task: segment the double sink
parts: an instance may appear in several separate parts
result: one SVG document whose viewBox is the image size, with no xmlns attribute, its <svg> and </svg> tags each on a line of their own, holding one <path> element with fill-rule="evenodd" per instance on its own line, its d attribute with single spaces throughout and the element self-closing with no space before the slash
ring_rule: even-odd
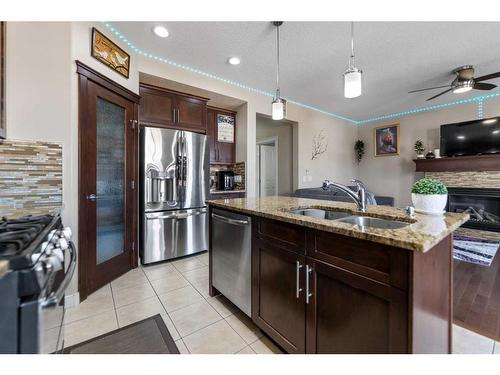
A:
<svg viewBox="0 0 500 375">
<path fill-rule="evenodd" d="M 410 223 L 401 221 L 380 218 L 368 216 L 361 214 L 354 214 L 343 211 L 327 210 L 316 208 L 296 208 L 288 210 L 288 212 L 293 214 L 329 220 L 333 220 L 339 222 L 351 224 L 363 228 L 399 229 L 410 225 Z"/>
</svg>

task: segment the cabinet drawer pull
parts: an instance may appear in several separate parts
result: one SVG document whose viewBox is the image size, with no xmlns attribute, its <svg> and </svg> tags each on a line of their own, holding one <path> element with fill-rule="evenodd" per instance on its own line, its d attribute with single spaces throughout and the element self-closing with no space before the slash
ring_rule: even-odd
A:
<svg viewBox="0 0 500 375">
<path fill-rule="evenodd" d="M 300 270 L 303 266 L 301 265 L 299 261 L 296 261 L 296 297 L 298 300 L 300 296 L 300 292 L 304 289 L 300 288 Z"/>
<path fill-rule="evenodd" d="M 307 265 L 306 266 L 306 304 L 309 304 L 310 298 L 310 297 L 314 294 L 310 293 L 310 276 L 312 272 L 312 268 Z"/>
</svg>

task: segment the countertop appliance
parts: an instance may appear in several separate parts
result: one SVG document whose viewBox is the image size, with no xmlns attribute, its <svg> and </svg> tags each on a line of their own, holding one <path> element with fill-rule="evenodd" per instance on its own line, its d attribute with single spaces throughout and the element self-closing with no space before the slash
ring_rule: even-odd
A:
<svg viewBox="0 0 500 375">
<path fill-rule="evenodd" d="M 233 190 L 234 188 L 234 172 L 232 171 L 218 171 L 216 172 L 217 178 L 217 189 L 220 190 Z"/>
<path fill-rule="evenodd" d="M 212 285 L 227 298 L 248 316 L 251 317 L 251 217 L 222 210 L 212 209 L 212 242 L 211 253 L 212 265 Z"/>
<path fill-rule="evenodd" d="M 500 117 L 484 119 L 441 125 L 440 130 L 440 156 L 456 156 L 500 153 Z"/>
<path fill-rule="evenodd" d="M 173 129 L 142 127 L 140 134 L 140 211 L 141 215 L 140 226 L 140 255 L 142 264 L 146 264 L 179 257 L 208 250 L 208 221 L 206 203 L 209 192 L 209 148 L 206 135 Z"/>
<path fill-rule="evenodd" d="M 9 265 L 6 273 L 0 276 L 0 353 L 62 353 L 64 346 L 63 324 L 64 316 L 64 297 L 76 267 L 76 251 L 71 240 L 71 230 L 62 226 L 60 215 L 29 216 L 13 220 L 1 219 L 0 224 L 0 260 L 7 261 Z"/>
</svg>

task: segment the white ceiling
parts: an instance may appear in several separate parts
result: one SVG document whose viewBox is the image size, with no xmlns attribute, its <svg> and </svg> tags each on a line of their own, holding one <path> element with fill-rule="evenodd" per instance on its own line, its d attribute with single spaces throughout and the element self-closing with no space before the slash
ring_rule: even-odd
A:
<svg viewBox="0 0 500 375">
<path fill-rule="evenodd" d="M 286 98 L 359 121 L 386 114 L 493 93 L 500 93 L 499 88 L 489 91 L 475 91 L 460 95 L 450 93 L 430 102 L 424 101 L 440 90 L 414 94 L 407 94 L 410 90 L 447 84 L 454 78 L 451 72 L 452 68 L 471 63 L 476 69 L 476 76 L 500 71 L 500 22 L 356 22 L 355 30 L 356 65 L 363 70 L 363 95 L 355 99 L 344 99 L 342 74 L 346 68 L 350 51 L 350 24 L 345 22 L 285 22 L 281 28 L 281 94 Z M 275 91 L 276 38 L 275 27 L 269 22 L 117 22 L 112 25 L 137 47 L 154 55 L 259 89 L 271 92 Z M 153 25 L 162 24 L 168 28 L 170 35 L 167 39 L 158 38 L 151 32 Z M 241 57 L 241 64 L 237 66 L 228 65 L 227 60 L 231 56 Z M 500 85 L 500 78 L 488 82 Z"/>
</svg>

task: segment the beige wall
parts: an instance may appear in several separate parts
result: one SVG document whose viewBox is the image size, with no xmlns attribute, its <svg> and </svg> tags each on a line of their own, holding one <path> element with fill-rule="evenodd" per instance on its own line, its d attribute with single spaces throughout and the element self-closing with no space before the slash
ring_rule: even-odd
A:
<svg viewBox="0 0 500 375">
<path fill-rule="evenodd" d="M 71 60 L 71 23 L 7 22 L 6 78 L 6 104 L 7 138 L 23 140 L 41 140 L 61 143 L 63 147 L 63 206 L 68 207 L 72 205 L 70 191 L 76 187 L 73 183 L 74 171 L 71 167 L 71 137 L 76 134 L 71 124 L 71 78 L 70 74 Z M 63 218 L 68 225 L 72 224 L 71 216 L 66 209 Z"/>
<path fill-rule="evenodd" d="M 415 180 L 423 177 L 421 173 L 416 174 L 414 161 L 415 155 L 413 147 L 416 140 L 421 138 L 427 149 L 439 148 L 439 127 L 443 124 L 477 119 L 477 103 L 463 105 L 450 107 L 442 110 L 418 114 L 380 123 L 358 126 L 357 137 L 365 142 L 366 153 L 358 168 L 358 178 L 364 181 L 370 190 L 377 195 L 394 196 L 396 206 L 405 206 L 411 204 L 411 196 L 410 189 Z M 373 152 L 374 137 L 373 133 L 375 127 L 386 125 L 400 123 L 400 156 L 392 156 L 374 157 Z M 500 116 L 500 100 L 493 99 L 484 101 L 484 117 Z"/>
<path fill-rule="evenodd" d="M 295 155 L 293 153 L 293 124 L 288 122 L 274 121 L 273 120 L 259 115 L 256 122 L 256 142 L 276 137 L 278 145 L 278 195 L 290 195 L 293 191 L 293 167 Z"/>
</svg>

